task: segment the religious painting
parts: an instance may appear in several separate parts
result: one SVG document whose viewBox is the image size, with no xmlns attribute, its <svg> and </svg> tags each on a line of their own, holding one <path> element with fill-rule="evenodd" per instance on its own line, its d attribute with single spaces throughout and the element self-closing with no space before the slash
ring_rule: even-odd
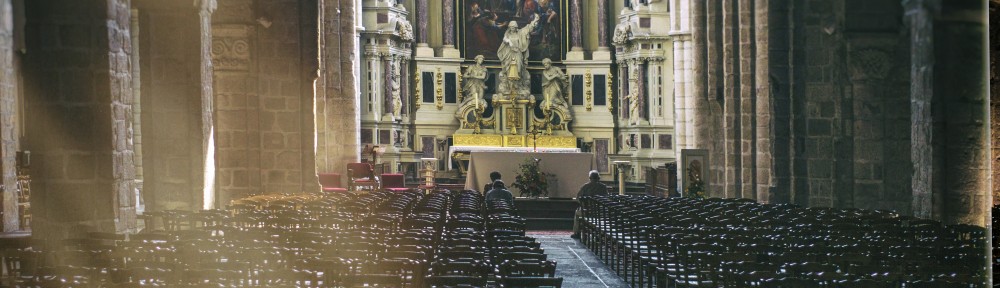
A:
<svg viewBox="0 0 1000 288">
<path fill-rule="evenodd" d="M 688 196 L 688 193 L 700 193 L 701 198 L 707 193 L 706 189 L 709 183 L 708 173 L 709 169 L 709 157 L 707 149 L 682 149 L 681 154 L 681 170 L 677 172 L 682 174 L 680 185 L 681 195 Z"/>
<path fill-rule="evenodd" d="M 567 46 L 568 32 L 568 6 L 565 0 L 466 0 L 457 2 L 457 10 L 462 20 L 459 35 L 465 58 L 472 61 L 478 55 L 482 55 L 488 60 L 499 60 L 497 52 L 503 42 L 504 36 L 514 26 L 518 29 L 527 28 L 531 29 L 528 47 L 529 61 L 540 61 L 546 57 L 556 61 L 564 59 L 565 50 Z M 527 27 L 537 17 L 537 24 L 532 27 Z"/>
</svg>

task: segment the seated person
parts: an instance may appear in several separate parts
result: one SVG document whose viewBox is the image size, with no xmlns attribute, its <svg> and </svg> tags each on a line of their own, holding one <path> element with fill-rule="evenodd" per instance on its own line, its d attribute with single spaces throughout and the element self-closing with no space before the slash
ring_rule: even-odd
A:
<svg viewBox="0 0 1000 288">
<path fill-rule="evenodd" d="M 486 193 L 493 189 L 492 188 L 493 182 L 494 182 L 501 179 L 501 174 L 497 171 L 492 171 L 489 175 L 490 177 L 490 181 L 485 185 L 483 190 L 481 192 Z"/>
<path fill-rule="evenodd" d="M 511 192 L 505 188 L 505 183 L 501 180 L 496 180 L 492 185 L 492 189 L 487 192 L 485 197 L 485 201 L 498 200 L 503 200 L 507 202 L 512 209 L 514 207 L 513 196 Z"/>
<path fill-rule="evenodd" d="M 586 196 L 607 195 L 608 186 L 600 182 L 600 173 L 595 170 L 591 170 L 589 173 L 590 182 L 582 186 L 578 192 L 577 199 Z M 575 213 L 572 238 L 579 239 L 579 222 L 582 217 L 582 209 L 578 207 Z"/>
</svg>

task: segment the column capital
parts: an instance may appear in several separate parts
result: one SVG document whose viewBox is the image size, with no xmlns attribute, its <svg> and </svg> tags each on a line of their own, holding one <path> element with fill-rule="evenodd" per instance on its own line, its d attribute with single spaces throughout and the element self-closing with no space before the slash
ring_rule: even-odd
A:
<svg viewBox="0 0 1000 288">
<path fill-rule="evenodd" d="M 214 13 L 214 12 L 217 8 L 217 1 L 215 0 L 194 0 L 194 6 L 198 9 L 200 14 L 209 14 Z"/>
</svg>

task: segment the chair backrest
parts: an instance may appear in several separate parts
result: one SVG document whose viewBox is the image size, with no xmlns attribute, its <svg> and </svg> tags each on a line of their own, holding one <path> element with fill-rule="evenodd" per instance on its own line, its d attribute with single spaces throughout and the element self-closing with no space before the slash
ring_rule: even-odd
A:
<svg viewBox="0 0 1000 288">
<path fill-rule="evenodd" d="M 341 181 L 341 175 L 338 173 L 319 173 L 318 178 L 319 182 L 323 188 L 343 188 Z"/>
<path fill-rule="evenodd" d="M 405 188 L 404 178 L 403 174 L 381 174 L 382 188 Z"/>
<path fill-rule="evenodd" d="M 364 178 L 370 178 L 374 177 L 374 172 L 372 164 L 368 163 L 348 163 L 347 166 L 348 171 L 348 175 L 351 179 Z"/>
</svg>

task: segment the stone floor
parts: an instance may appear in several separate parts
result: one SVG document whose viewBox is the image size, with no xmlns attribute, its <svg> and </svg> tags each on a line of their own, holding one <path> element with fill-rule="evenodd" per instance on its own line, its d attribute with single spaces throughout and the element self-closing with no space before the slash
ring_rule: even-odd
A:
<svg viewBox="0 0 1000 288">
<path fill-rule="evenodd" d="M 570 232 L 560 233 L 545 232 L 535 233 L 529 231 L 528 235 L 537 238 L 549 259 L 557 262 L 556 276 L 564 278 L 563 287 L 608 287 L 612 288 L 629 287 L 625 282 L 599 260 L 584 246 L 579 241 L 569 237 Z"/>
</svg>

